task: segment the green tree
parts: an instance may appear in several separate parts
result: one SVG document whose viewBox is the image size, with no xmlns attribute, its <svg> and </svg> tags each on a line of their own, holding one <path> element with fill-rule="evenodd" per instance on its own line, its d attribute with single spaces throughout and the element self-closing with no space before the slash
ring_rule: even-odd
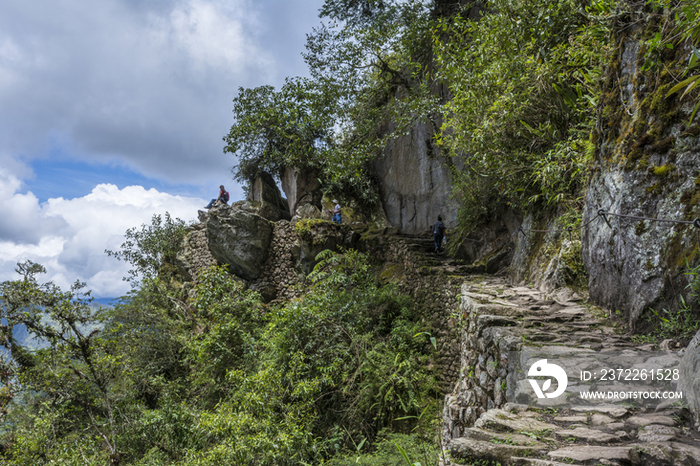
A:
<svg viewBox="0 0 700 466">
<path fill-rule="evenodd" d="M 224 151 L 235 155 L 237 159 L 233 172 L 236 179 L 243 182 L 249 182 L 262 171 L 280 177 L 288 165 L 306 169 L 311 168 L 320 169 L 325 155 L 333 144 L 333 133 L 331 115 L 325 109 L 333 107 L 334 102 L 330 101 L 328 96 L 320 93 L 315 83 L 305 79 L 287 79 L 281 90 L 277 91 L 271 86 L 262 86 L 251 89 L 239 88 L 239 93 L 234 100 L 233 110 L 235 122 L 225 139 L 226 145 Z"/>
<path fill-rule="evenodd" d="M 446 2 L 351 0 L 327 0 L 321 10 L 321 17 L 327 20 L 308 35 L 305 57 L 312 79 L 289 79 L 278 92 L 269 86 L 240 90 L 234 102 L 235 122 L 225 140 L 225 151 L 235 154 L 238 160 L 233 172 L 240 181 L 251 180 L 260 170 L 279 176 L 288 165 L 314 169 L 328 191 L 344 193 L 366 204 L 377 202 L 376 182 L 373 177 L 372 161 L 381 156 L 388 142 L 407 133 L 416 122 L 429 121 L 437 131 L 440 98 L 435 89 L 439 87 L 432 72 L 432 29 Z"/>
<path fill-rule="evenodd" d="M 589 135 L 594 123 L 602 66 L 606 63 L 611 20 L 615 4 L 613 0 L 594 1 L 584 8 L 575 0 L 539 0 L 533 3 L 520 0 L 492 0 L 489 9 L 477 20 L 457 16 L 444 22 L 437 36 L 439 71 L 451 88 L 452 98 L 446 105 L 441 141 L 455 159 L 455 166 L 465 167 L 455 171 L 457 197 L 462 203 L 459 220 L 464 234 L 494 214 L 494 210 L 509 206 L 517 210 L 540 209 L 556 205 L 576 209 L 586 177 L 587 166 L 592 150 Z"/>
<path fill-rule="evenodd" d="M 87 432 L 91 438 L 97 439 L 104 444 L 107 457 L 111 463 L 118 463 L 121 455 L 118 441 L 117 410 L 126 397 L 116 389 L 124 368 L 110 341 L 103 338 L 101 328 L 104 323 L 104 314 L 89 305 L 92 300 L 89 292 L 84 291 L 85 284 L 77 281 L 67 293 L 51 283 L 39 283 L 35 276 L 46 271 L 42 266 L 29 261 L 18 265 L 17 271 L 24 276 L 21 280 L 3 282 L 0 286 L 0 308 L 6 325 L 2 329 L 3 341 L 11 356 L 11 361 L 6 358 L 2 368 L 11 372 L 12 380 L 3 380 L 4 386 L 15 385 L 15 393 L 23 393 L 41 415 L 39 425 L 49 422 L 50 428 L 37 437 L 23 434 L 22 428 L 3 418 L 6 427 L 13 426 L 10 431 L 17 434 L 9 455 L 20 464 L 41 464 L 60 450 L 64 439 Z M 38 343 L 38 349 L 22 345 L 14 338 L 13 330 L 22 326 Z M 60 434 L 56 432 L 57 423 L 66 425 Z"/>
<path fill-rule="evenodd" d="M 150 225 L 142 224 L 141 229 L 131 228 L 124 233 L 125 241 L 121 246 L 119 251 L 105 250 L 106 254 L 119 260 L 123 260 L 131 264 L 134 268 L 129 271 L 129 276 L 124 278 L 137 287 L 140 278 L 156 278 L 162 267 L 168 264 L 172 265 L 181 247 L 186 231 L 186 223 L 179 218 L 173 219 L 167 211 L 163 217 L 159 214 L 153 214 Z"/>
</svg>

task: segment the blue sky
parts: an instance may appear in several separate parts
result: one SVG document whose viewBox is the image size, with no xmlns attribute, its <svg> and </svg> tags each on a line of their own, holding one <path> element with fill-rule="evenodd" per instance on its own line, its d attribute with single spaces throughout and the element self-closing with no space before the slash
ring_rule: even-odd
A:
<svg viewBox="0 0 700 466">
<path fill-rule="evenodd" d="M 239 87 L 280 86 L 286 76 L 306 76 L 306 66 L 301 57 L 307 33 L 320 23 L 318 12 L 323 0 L 102 0 L 96 3 L 79 0 L 40 0 L 29 2 L 4 2 L 0 16 L 0 219 L 0 280 L 12 279 L 16 261 L 31 259 L 47 266 L 47 278 L 65 287 L 77 279 L 87 281 L 96 296 L 117 296 L 129 290 L 121 279 L 127 267 L 103 254 L 104 249 L 118 249 L 125 229 L 148 222 L 153 214 L 168 212 L 187 221 L 225 184 L 234 200 L 242 197 L 241 187 L 234 184 L 229 170 L 234 161 L 230 154 L 224 154 L 222 139 L 232 124 L 232 101 Z"/>
</svg>

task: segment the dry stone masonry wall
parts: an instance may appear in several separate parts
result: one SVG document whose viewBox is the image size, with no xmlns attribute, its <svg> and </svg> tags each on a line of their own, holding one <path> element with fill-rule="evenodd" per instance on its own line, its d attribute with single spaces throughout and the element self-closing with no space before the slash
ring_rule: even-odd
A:
<svg viewBox="0 0 700 466">
<path fill-rule="evenodd" d="M 299 292 L 297 285 L 301 283 L 304 277 L 297 269 L 295 257 L 299 257 L 299 241 L 290 222 L 283 220 L 275 223 L 268 257 L 263 267 L 260 278 L 251 285 L 251 289 L 259 291 L 265 301 L 278 300 L 288 300 L 297 297 Z"/>
<path fill-rule="evenodd" d="M 204 224 L 198 223 L 189 228 L 188 232 L 185 236 L 181 250 L 176 259 L 177 264 L 180 270 L 187 279 L 197 284 L 197 275 L 201 270 L 214 265 L 218 265 L 216 260 L 210 252 Z"/>
<path fill-rule="evenodd" d="M 427 252 L 433 249 L 432 239 L 412 236 L 388 236 L 383 239 L 388 242 L 384 259 L 384 265 L 380 277 L 398 284 L 401 291 L 413 297 L 421 308 L 423 314 L 433 330 L 433 335 L 437 340 L 439 380 L 443 393 L 448 393 L 459 375 L 459 336 L 455 318 L 459 305 L 459 292 L 465 274 L 469 272 L 469 267 L 453 262 L 442 256 L 436 256 Z"/>
</svg>

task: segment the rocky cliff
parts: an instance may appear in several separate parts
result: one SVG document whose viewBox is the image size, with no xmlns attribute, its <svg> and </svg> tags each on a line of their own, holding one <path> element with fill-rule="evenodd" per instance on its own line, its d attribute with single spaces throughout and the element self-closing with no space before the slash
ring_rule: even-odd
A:
<svg viewBox="0 0 700 466">
<path fill-rule="evenodd" d="M 410 134 L 398 138 L 386 146 L 384 155 L 378 159 L 375 166 L 379 182 L 380 194 L 384 212 L 389 222 L 403 233 L 412 234 L 425 232 L 436 220 L 438 215 L 442 215 L 447 228 L 455 227 L 456 223 L 458 205 L 450 196 L 451 178 L 450 169 L 445 158 L 434 144 L 434 129 L 428 123 L 417 123 L 411 129 Z"/>
<path fill-rule="evenodd" d="M 658 71 L 643 71 L 646 49 L 644 43 L 658 27 L 659 17 L 638 12 L 617 28 L 615 40 L 618 45 L 606 72 L 596 129 L 592 136 L 596 146 L 593 171 L 587 193 L 583 224 L 595 219 L 600 209 L 614 214 L 681 221 L 691 221 L 700 216 L 700 124 L 686 124 L 692 108 L 692 102 L 680 101 L 677 95 L 667 96 L 669 89 L 683 73 L 690 50 L 683 47 L 663 51 L 663 68 Z M 697 231 L 691 224 L 661 222 L 608 215 L 607 221 L 597 220 L 582 232 L 582 255 L 589 277 L 589 291 L 592 300 L 599 304 L 625 313 L 631 326 L 636 328 L 643 324 L 643 314 L 649 309 L 676 309 L 688 281 L 684 273 L 687 258 L 692 261 L 699 245 Z"/>
</svg>

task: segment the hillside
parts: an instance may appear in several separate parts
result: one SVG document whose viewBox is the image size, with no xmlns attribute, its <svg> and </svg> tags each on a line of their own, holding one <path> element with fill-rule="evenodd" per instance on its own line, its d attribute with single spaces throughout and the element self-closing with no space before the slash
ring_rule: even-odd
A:
<svg viewBox="0 0 700 466">
<path fill-rule="evenodd" d="M 700 6 L 697 1 L 564 0 L 422 1 L 327 0 L 320 14 L 327 23 L 307 36 L 308 78 L 289 78 L 283 88 L 240 89 L 234 103 L 235 123 L 223 142 L 232 157 L 234 177 L 247 184 L 247 199 L 201 211 L 191 226 L 168 215 L 127 231 L 121 250 L 106 252 L 131 264 L 132 292 L 109 308 L 97 308 L 80 282 L 67 291 L 41 281 L 42 266 L 29 261 L 18 264 L 19 280 L 0 283 L 4 358 L 0 366 L 0 462 L 10 465 L 107 464 L 118 465 L 549 465 L 695 465 L 700 463 L 699 305 L 700 287 L 700 126 L 695 118 Z M 446 250 L 436 253 L 431 227 L 440 214 L 446 225 Z M 342 224 L 331 221 L 335 203 L 341 206 Z M 28 338 L 38 338 L 47 344 L 33 347 Z"/>
</svg>

